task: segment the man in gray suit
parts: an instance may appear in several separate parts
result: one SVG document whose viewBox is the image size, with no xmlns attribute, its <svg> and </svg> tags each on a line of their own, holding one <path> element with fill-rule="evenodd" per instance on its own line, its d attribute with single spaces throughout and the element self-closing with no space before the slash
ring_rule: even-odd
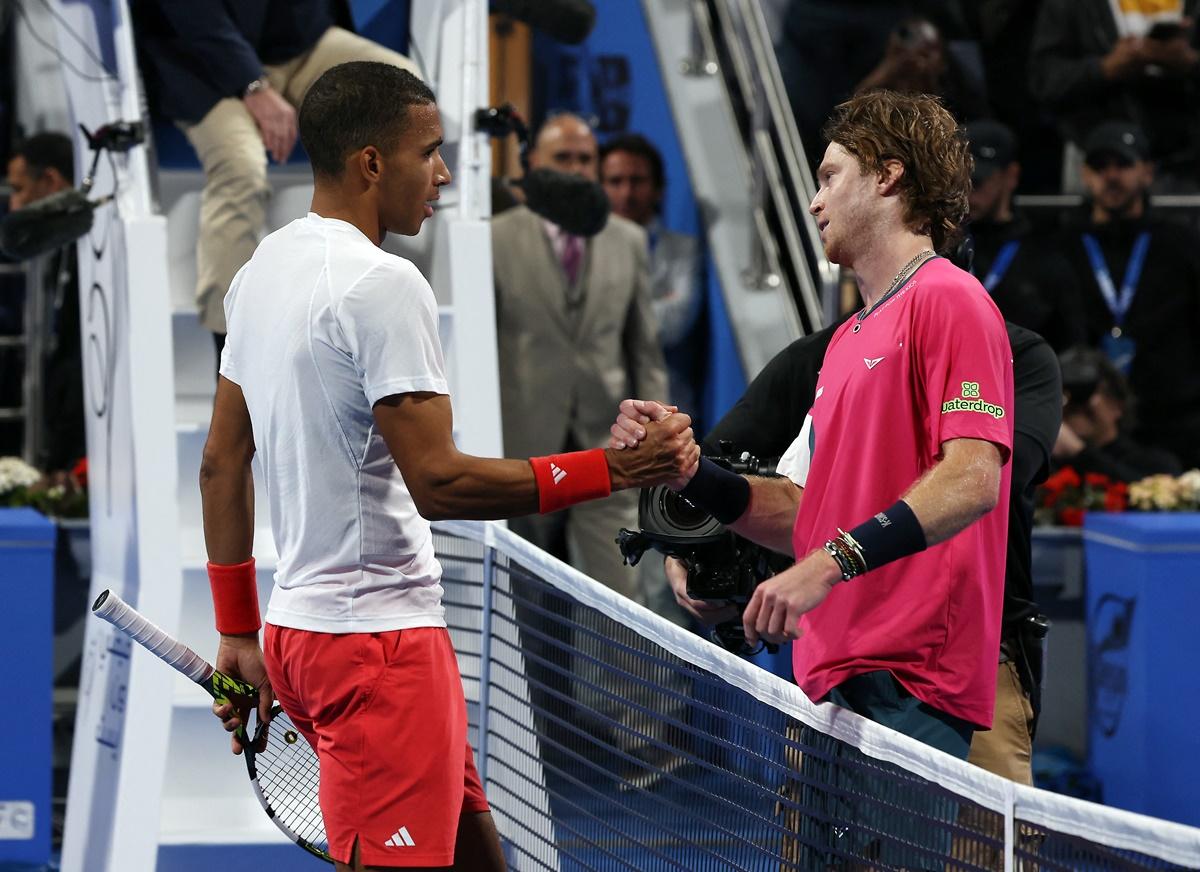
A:
<svg viewBox="0 0 1200 872">
<path fill-rule="evenodd" d="M 543 455 L 607 445 L 613 410 L 625 396 L 652 396 L 668 387 L 651 304 L 645 231 L 632 222 L 612 215 L 601 233 L 589 238 L 576 237 L 519 205 L 493 219 L 492 228 L 504 445 L 508 455 Z M 637 494 L 633 490 L 548 515 L 516 519 L 510 522 L 512 530 L 552 553 L 565 537 L 566 559 L 579 570 L 640 603 L 643 594 L 635 570 L 624 565 L 614 541 L 619 527 L 637 528 Z M 529 159 L 532 168 L 542 167 L 597 179 L 597 143 L 588 125 L 576 115 L 553 116 L 539 132 Z"/>
</svg>

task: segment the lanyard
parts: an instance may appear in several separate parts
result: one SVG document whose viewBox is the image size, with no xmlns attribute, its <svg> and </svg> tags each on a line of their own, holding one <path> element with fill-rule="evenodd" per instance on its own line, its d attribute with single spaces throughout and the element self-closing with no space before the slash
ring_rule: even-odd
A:
<svg viewBox="0 0 1200 872">
<path fill-rule="evenodd" d="M 1010 240 L 1003 245 L 998 252 L 982 284 L 990 294 L 1003 279 L 1018 251 L 1020 246 L 1020 240 Z"/>
<path fill-rule="evenodd" d="M 1106 264 L 1098 242 L 1091 234 L 1083 234 L 1082 240 L 1094 273 L 1097 284 L 1117 326 L 1121 326 L 1132 303 L 1144 264 L 1150 241 L 1150 231 L 1141 231 L 1134 244 L 1123 280 L 1119 295 L 1114 285 L 1111 274 Z"/>
</svg>

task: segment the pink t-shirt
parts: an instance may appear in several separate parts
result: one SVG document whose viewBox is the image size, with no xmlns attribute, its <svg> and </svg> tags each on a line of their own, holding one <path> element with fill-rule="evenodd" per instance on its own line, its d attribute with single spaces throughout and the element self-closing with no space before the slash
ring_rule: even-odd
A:
<svg viewBox="0 0 1200 872">
<path fill-rule="evenodd" d="M 964 437 L 991 441 L 1001 448 L 1004 464 L 997 508 L 947 541 L 835 587 L 825 602 L 801 619 L 802 638 L 793 646 L 796 680 L 811 699 L 819 700 L 841 682 L 868 671 L 887 669 L 916 697 L 937 709 L 986 728 L 992 723 L 1003 597 L 1012 439 L 1013 373 L 1011 349 L 1002 316 L 978 281 L 940 257 L 927 262 L 901 290 L 871 313 L 855 334 L 856 317 L 841 325 L 826 352 L 807 429 L 811 456 L 792 539 L 798 560 L 837 534 L 837 527 L 848 530 L 890 506 L 937 462 L 944 441 Z"/>
</svg>

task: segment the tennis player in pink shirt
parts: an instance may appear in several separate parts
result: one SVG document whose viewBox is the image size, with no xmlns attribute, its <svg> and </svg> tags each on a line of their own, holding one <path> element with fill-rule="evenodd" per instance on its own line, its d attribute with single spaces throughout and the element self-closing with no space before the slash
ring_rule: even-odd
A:
<svg viewBox="0 0 1200 872">
<path fill-rule="evenodd" d="M 818 170 L 819 187 L 811 205 L 828 259 L 855 272 L 864 307 L 835 333 L 824 359 L 815 399 L 802 431 L 779 464 L 780 478 L 742 477 L 704 459 L 683 494 L 743 536 L 798 558 L 794 566 L 760 585 L 742 616 L 748 641 L 792 642 L 796 681 L 813 701 L 832 701 L 962 759 L 967 758 L 972 732 L 992 725 L 1004 579 L 1013 395 L 1012 355 L 1003 319 L 979 281 L 935 253 L 951 248 L 967 209 L 971 158 L 961 129 L 936 98 L 877 90 L 839 105 L 825 130 L 829 145 Z M 613 439 L 634 444 L 638 425 L 666 413 L 660 405 L 627 399 Z M 686 582 L 675 575 L 676 595 L 686 602 Z"/>
</svg>

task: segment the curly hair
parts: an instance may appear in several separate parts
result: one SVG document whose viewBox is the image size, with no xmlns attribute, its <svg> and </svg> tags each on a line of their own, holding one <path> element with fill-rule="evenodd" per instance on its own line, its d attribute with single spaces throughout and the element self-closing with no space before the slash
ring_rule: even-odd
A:
<svg viewBox="0 0 1200 872">
<path fill-rule="evenodd" d="M 899 160 L 906 169 L 898 183 L 905 204 L 904 221 L 909 230 L 930 234 L 935 250 L 942 254 L 951 250 L 962 232 L 962 224 L 968 212 L 968 197 L 973 163 L 965 133 L 937 96 L 874 90 L 856 96 L 837 106 L 823 130 L 825 139 L 842 147 L 857 159 L 863 172 L 883 173 L 886 160 Z"/>
</svg>

